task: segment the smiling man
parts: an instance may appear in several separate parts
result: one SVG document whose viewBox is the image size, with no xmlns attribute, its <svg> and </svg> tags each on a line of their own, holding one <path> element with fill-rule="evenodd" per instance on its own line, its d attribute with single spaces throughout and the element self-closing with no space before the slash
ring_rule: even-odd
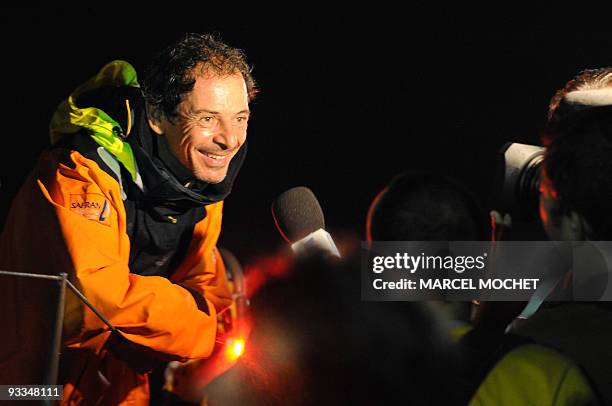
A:
<svg viewBox="0 0 612 406">
<path fill-rule="evenodd" d="M 163 118 L 158 119 L 153 116 L 149 118 L 149 124 L 155 132 L 167 138 L 170 150 L 186 168 L 190 168 L 196 179 L 214 184 L 223 181 L 227 174 L 229 164 L 246 140 L 247 123 L 249 118 L 248 95 L 245 82 L 241 74 L 220 77 L 207 72 L 201 72 L 196 78 L 193 91 L 179 104 L 176 119 Z"/>
<path fill-rule="evenodd" d="M 232 68 L 230 67 L 213 67 L 202 64 L 194 68 L 195 81 L 192 92 L 186 95 L 173 111 L 159 111 L 163 106 L 156 104 L 153 94 L 149 98 L 149 112 L 148 121 L 150 126 L 157 134 L 166 137 L 169 149 L 182 165 L 190 170 L 193 176 L 199 180 L 213 184 L 222 182 L 226 177 L 230 163 L 245 142 L 248 119 L 250 114 L 248 105 L 249 99 L 249 89 L 242 73 L 229 70 L 225 72 L 216 70 Z"/>
<path fill-rule="evenodd" d="M 149 404 L 148 373 L 157 365 L 167 361 L 206 358 L 212 353 L 217 334 L 217 315 L 232 303 L 223 261 L 216 246 L 221 226 L 222 208 L 245 157 L 249 104 L 257 90 L 243 52 L 210 35 L 188 34 L 155 56 L 140 86 L 134 68 L 125 61 L 113 61 L 60 104 L 50 123 L 52 145 L 44 152 L 15 199 L 0 242 L 0 268 L 11 271 L 50 274 L 66 273 L 111 324 L 112 329 L 70 293 L 67 298 L 59 384 L 64 385 L 64 404 Z M 54 288 L 24 292 L 19 278 L 5 278 L 0 285 L 2 319 L 12 325 L 0 344 L 0 384 L 41 384 L 48 354 L 38 338 L 49 328 L 48 316 L 25 309 L 53 308 Z"/>
</svg>

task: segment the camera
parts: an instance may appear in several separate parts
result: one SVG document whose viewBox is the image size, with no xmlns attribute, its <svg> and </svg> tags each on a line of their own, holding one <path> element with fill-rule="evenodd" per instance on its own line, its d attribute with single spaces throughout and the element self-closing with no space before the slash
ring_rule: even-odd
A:
<svg viewBox="0 0 612 406">
<path fill-rule="evenodd" d="M 497 195 L 497 210 L 510 214 L 513 218 L 524 219 L 532 219 L 537 218 L 538 214 L 541 167 L 543 161 L 545 148 L 540 146 L 512 142 L 508 142 L 503 145 L 498 156 L 498 164 L 496 184 L 498 188 Z"/>
</svg>

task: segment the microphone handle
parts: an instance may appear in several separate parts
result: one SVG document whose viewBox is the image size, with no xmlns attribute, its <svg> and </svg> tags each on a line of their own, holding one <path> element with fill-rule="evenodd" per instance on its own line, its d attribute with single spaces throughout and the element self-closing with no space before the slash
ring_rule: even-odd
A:
<svg viewBox="0 0 612 406">
<path fill-rule="evenodd" d="M 330 234 L 321 228 L 294 243 L 291 246 L 294 252 L 298 255 L 307 255 L 316 251 L 322 251 L 334 256 L 340 258 L 341 256 Z"/>
</svg>

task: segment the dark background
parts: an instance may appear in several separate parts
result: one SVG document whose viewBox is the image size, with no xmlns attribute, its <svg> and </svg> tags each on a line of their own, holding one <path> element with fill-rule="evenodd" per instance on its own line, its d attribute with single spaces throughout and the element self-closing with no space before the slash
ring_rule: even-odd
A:
<svg viewBox="0 0 612 406">
<path fill-rule="evenodd" d="M 48 121 L 57 104 L 110 59 L 126 59 L 141 71 L 151 53 L 186 31 L 216 31 L 225 41 L 246 51 L 262 92 L 251 106 L 253 113 L 249 131 L 249 153 L 231 196 L 227 199 L 221 242 L 246 261 L 283 243 L 272 222 L 269 205 L 279 193 L 298 184 L 311 188 L 320 201 L 331 234 L 349 232 L 363 239 L 365 215 L 370 201 L 392 176 L 404 170 L 431 170 L 449 175 L 471 188 L 486 208 L 490 208 L 497 151 L 507 141 L 537 144 L 550 96 L 581 69 L 612 65 L 612 32 L 572 31 L 537 24 L 525 25 L 516 21 L 473 23 L 447 14 L 398 16 L 393 10 L 357 18 L 339 13 L 307 16 L 296 11 L 286 18 L 257 19 L 244 10 L 236 10 L 246 22 L 228 22 L 202 5 L 179 12 L 159 7 L 148 10 L 156 18 L 142 17 L 142 10 L 121 7 L 80 6 L 77 10 L 10 10 L 2 27 L 3 79 L 3 147 L 0 176 L 2 220 L 14 194 L 48 141 Z"/>
</svg>

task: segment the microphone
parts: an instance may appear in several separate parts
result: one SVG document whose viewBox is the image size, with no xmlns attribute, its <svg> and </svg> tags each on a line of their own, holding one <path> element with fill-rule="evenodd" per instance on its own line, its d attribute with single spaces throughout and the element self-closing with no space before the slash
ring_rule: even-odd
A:
<svg viewBox="0 0 612 406">
<path fill-rule="evenodd" d="M 272 204 L 272 214 L 275 224 L 281 235 L 291 246 L 294 252 L 299 256 L 306 256 L 319 253 L 335 256 L 340 258 L 341 256 L 331 236 L 325 229 L 325 224 L 323 212 L 319 203 L 313 192 L 308 187 L 298 186 L 287 190 L 278 196 Z"/>
</svg>

